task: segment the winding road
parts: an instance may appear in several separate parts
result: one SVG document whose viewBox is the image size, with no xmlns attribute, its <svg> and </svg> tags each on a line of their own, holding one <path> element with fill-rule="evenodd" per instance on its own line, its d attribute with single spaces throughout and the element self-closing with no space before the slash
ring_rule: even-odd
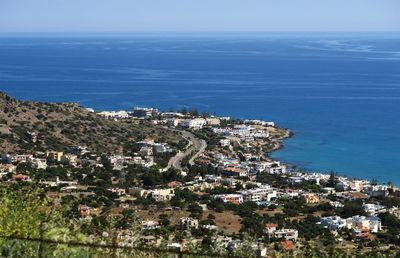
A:
<svg viewBox="0 0 400 258">
<path fill-rule="evenodd" d="M 176 132 L 181 132 L 184 137 L 189 141 L 189 146 L 192 146 L 193 146 L 194 150 L 190 150 L 191 147 L 185 152 L 183 152 L 179 151 L 176 155 L 169 160 L 168 166 L 164 169 L 165 171 L 172 167 L 173 167 L 182 171 L 183 169 L 182 164 L 181 164 L 183 159 L 188 156 L 194 151 L 196 152 L 189 161 L 189 165 L 194 165 L 194 160 L 202 154 L 205 150 L 207 146 L 207 144 L 205 140 L 197 138 L 197 137 L 190 132 L 184 130 L 170 129 Z"/>
</svg>

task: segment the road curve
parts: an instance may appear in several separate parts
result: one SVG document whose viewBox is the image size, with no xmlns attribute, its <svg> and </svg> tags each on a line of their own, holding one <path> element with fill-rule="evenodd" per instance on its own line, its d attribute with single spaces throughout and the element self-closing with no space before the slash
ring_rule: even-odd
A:
<svg viewBox="0 0 400 258">
<path fill-rule="evenodd" d="M 197 138 L 195 135 L 190 132 L 185 130 L 172 129 L 168 128 L 171 130 L 177 132 L 181 132 L 184 137 L 189 141 L 189 145 L 191 145 L 194 147 L 194 151 L 196 152 L 193 156 L 189 161 L 189 165 L 194 165 L 194 160 L 202 154 L 205 150 L 207 146 L 207 144 L 205 140 Z M 183 169 L 182 164 L 181 164 L 183 159 L 192 153 L 192 151 L 184 152 L 179 151 L 175 156 L 170 159 L 168 165 L 164 170 L 168 170 L 169 168 L 173 167 L 182 171 Z"/>
<path fill-rule="evenodd" d="M 189 161 L 190 166 L 191 165 L 194 165 L 194 160 L 202 154 L 205 150 L 207 146 L 207 144 L 205 140 L 196 138 L 195 145 L 195 149 L 197 150 L 197 154 L 196 152 Z M 197 143 L 197 147 L 196 145 Z"/>
</svg>

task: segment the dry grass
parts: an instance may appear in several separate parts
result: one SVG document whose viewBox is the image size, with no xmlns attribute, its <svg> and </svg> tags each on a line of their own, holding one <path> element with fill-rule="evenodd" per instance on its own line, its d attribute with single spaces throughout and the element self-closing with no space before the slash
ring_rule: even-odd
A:
<svg viewBox="0 0 400 258">
<path fill-rule="evenodd" d="M 231 211 L 225 211 L 220 213 L 213 211 L 208 210 L 203 212 L 203 215 L 201 220 L 205 220 L 210 213 L 216 217 L 214 221 L 218 227 L 218 229 L 224 231 L 225 234 L 235 234 L 239 233 L 241 226 L 240 220 L 240 216 L 236 215 Z M 171 211 L 161 210 L 156 210 L 151 209 L 147 210 L 142 210 L 138 211 L 138 215 L 144 220 L 155 220 L 155 221 L 159 220 L 159 214 L 167 214 L 172 225 L 178 225 L 181 217 L 188 217 L 191 213 L 184 210 L 179 211 L 175 210 Z"/>
<path fill-rule="evenodd" d="M 182 137 L 165 129 L 156 127 L 148 122 L 143 122 L 137 126 L 137 124 L 108 120 L 88 111 L 83 107 L 75 103 L 46 103 L 30 101 L 20 101 L 12 98 L 4 93 L 0 93 L 0 123 L 4 132 L 9 130 L 11 134 L 2 134 L 0 141 L 1 151 L 6 153 L 31 151 L 57 150 L 62 151 L 69 150 L 71 146 L 76 144 L 88 147 L 90 151 L 106 153 L 109 152 L 118 153 L 122 153 L 124 143 L 139 140 L 143 138 L 148 137 L 165 142 L 170 142 L 177 143 Z M 27 131 L 34 132 L 40 136 L 44 137 L 44 141 L 40 144 L 34 143 L 25 136 Z"/>
</svg>

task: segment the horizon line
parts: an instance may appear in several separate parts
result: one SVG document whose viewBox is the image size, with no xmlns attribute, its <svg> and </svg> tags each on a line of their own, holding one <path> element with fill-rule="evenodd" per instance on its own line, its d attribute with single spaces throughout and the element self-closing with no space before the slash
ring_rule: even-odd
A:
<svg viewBox="0 0 400 258">
<path fill-rule="evenodd" d="M 313 34 L 328 35 L 333 35 L 337 34 L 357 36 L 363 35 L 369 35 L 373 34 L 377 35 L 392 34 L 400 34 L 400 31 L 109 31 L 99 32 L 95 31 L 67 32 L 46 32 L 42 31 L 28 32 L 16 32 L 0 31 L 0 37 L 9 36 L 61 36 L 65 35 L 72 36 L 132 36 L 136 35 L 157 36 L 157 35 L 162 36 L 168 35 L 181 36 L 189 35 L 196 36 L 206 36 L 210 35 L 214 36 L 219 35 L 259 35 L 263 34 L 278 35 L 303 35 L 312 36 Z M 352 35 L 357 34 L 359 35 Z"/>
<path fill-rule="evenodd" d="M 123 33 L 400 33 L 400 30 L 383 30 L 379 31 L 371 30 L 348 30 L 344 31 L 340 30 L 331 30 L 327 31 L 315 30 L 304 30 L 300 31 L 282 30 L 281 31 L 275 30 L 265 30 L 243 31 L 231 31 L 227 30 L 209 31 L 204 30 L 192 31 L 0 31 L 1 34 L 10 33 L 21 34 L 36 33 L 40 34 L 47 33 L 54 34 L 71 33 L 75 33 L 79 34 L 84 33 L 104 33 L 108 34 Z"/>
</svg>

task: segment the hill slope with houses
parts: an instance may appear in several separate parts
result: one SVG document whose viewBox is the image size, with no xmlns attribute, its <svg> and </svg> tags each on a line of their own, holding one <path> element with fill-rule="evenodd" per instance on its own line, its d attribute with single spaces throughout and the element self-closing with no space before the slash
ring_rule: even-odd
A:
<svg viewBox="0 0 400 258">
<path fill-rule="evenodd" d="M 13 153 L 28 151 L 36 151 L 55 150 L 62 151 L 67 150 L 76 145 L 84 146 L 95 152 L 108 153 L 129 152 L 130 144 L 146 137 L 151 137 L 156 140 L 164 142 L 178 143 L 183 138 L 179 135 L 165 129 L 156 127 L 144 120 L 137 124 L 121 121 L 116 121 L 104 118 L 94 113 L 75 103 L 50 103 L 30 101 L 24 101 L 15 99 L 3 92 L 0 92 L 0 148 L 2 153 Z"/>
</svg>

